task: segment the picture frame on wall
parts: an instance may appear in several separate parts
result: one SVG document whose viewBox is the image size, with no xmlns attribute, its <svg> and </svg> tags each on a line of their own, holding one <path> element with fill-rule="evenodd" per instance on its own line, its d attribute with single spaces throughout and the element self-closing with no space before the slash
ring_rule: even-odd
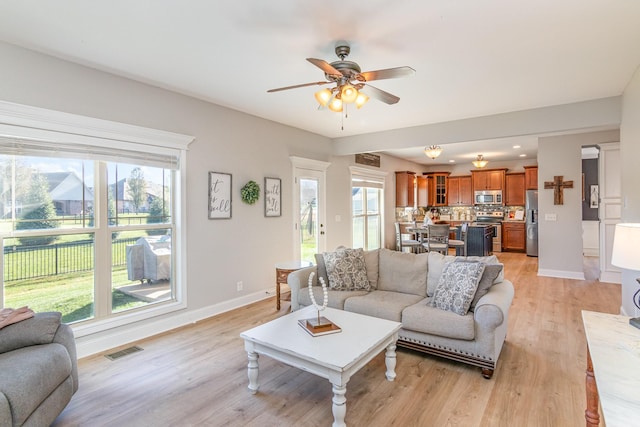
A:
<svg viewBox="0 0 640 427">
<path fill-rule="evenodd" d="M 208 195 L 209 195 L 208 214 L 208 219 L 230 219 L 232 216 L 232 194 L 231 190 L 232 186 L 232 175 L 228 173 L 213 172 L 209 172 L 209 176 Z"/>
<path fill-rule="evenodd" d="M 265 177 L 264 188 L 264 199 L 265 203 L 264 208 L 265 209 L 264 213 L 265 217 L 277 217 L 281 216 L 281 179 L 275 178 Z"/>
</svg>

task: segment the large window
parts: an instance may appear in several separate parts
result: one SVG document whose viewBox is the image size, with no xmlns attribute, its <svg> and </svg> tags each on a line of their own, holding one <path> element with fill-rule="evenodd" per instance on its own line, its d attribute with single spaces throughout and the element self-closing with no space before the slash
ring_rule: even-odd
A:
<svg viewBox="0 0 640 427">
<path fill-rule="evenodd" d="M 383 217 L 382 213 L 384 181 L 384 175 L 380 174 L 374 174 L 368 170 L 361 170 L 358 168 L 352 168 L 352 183 L 351 187 L 352 203 L 352 247 L 357 248 L 362 248 L 366 250 L 371 250 L 379 248 L 383 246 Z"/>
<path fill-rule="evenodd" d="M 184 271 L 181 267 L 183 240 L 183 156 L 190 137 L 85 118 L 78 119 L 86 126 L 78 126 L 76 117 L 48 111 L 43 116 L 43 127 L 48 127 L 47 116 L 55 115 L 57 129 L 46 131 L 14 125 L 3 128 L 0 138 L 0 241 L 3 252 L 0 297 L 0 306 L 18 307 L 27 305 L 36 311 L 60 311 L 66 323 L 105 325 L 86 329 L 87 333 L 108 327 L 110 319 L 126 319 L 133 321 L 183 307 Z M 75 125 L 60 125 L 60 121 L 73 121 Z M 0 119 L 11 121 L 14 117 L 3 117 L 0 111 Z"/>
<path fill-rule="evenodd" d="M 0 222 L 4 252 L 3 284 L 5 305 L 13 307 L 29 306 L 36 311 L 60 311 L 66 323 L 90 319 L 98 315 L 96 307 L 104 306 L 104 315 L 172 300 L 175 294 L 172 274 L 174 261 L 171 248 L 171 238 L 175 229 L 171 214 L 173 170 L 149 166 L 101 161 L 82 160 L 60 157 L 0 155 L 0 203 L 3 215 Z M 108 281 L 95 275 L 100 271 L 110 271 L 111 301 L 99 301 L 106 294 L 98 289 Z"/>
</svg>

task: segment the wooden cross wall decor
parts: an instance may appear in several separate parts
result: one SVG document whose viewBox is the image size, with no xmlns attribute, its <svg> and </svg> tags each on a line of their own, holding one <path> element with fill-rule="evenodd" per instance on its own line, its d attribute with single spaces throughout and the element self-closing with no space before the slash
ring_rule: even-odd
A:
<svg viewBox="0 0 640 427">
<path fill-rule="evenodd" d="M 563 205 L 563 188 L 573 188 L 573 181 L 563 181 L 563 176 L 554 176 L 554 180 L 551 182 L 544 182 L 544 189 L 554 189 L 554 205 Z"/>
</svg>

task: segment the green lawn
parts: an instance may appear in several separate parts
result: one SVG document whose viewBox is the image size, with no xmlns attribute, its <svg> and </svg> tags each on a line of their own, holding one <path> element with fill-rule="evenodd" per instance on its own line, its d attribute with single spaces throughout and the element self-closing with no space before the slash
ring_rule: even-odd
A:
<svg viewBox="0 0 640 427">
<path fill-rule="evenodd" d="M 76 273 L 66 274 L 16 281 L 5 283 L 5 306 L 14 307 L 28 306 L 37 312 L 48 311 L 60 311 L 63 315 L 63 321 L 68 323 L 91 318 L 94 312 L 93 301 L 93 272 L 78 272 Z M 113 302 L 112 303 L 114 312 L 142 306 L 148 303 L 125 294 L 114 287 L 112 291 Z M 117 284 L 130 284 L 126 277 L 126 267 L 116 267 L 113 272 L 113 282 Z"/>
</svg>

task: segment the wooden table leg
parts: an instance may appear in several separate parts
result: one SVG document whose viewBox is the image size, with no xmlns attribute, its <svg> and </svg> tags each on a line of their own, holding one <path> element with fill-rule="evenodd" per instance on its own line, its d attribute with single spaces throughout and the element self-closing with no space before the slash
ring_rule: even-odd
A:
<svg viewBox="0 0 640 427">
<path fill-rule="evenodd" d="M 600 423 L 599 408 L 599 398 L 593 368 L 592 362 L 589 350 L 587 346 L 587 363 L 585 383 L 586 389 L 586 393 L 587 407 L 585 411 L 586 427 L 598 427 Z"/>
<path fill-rule="evenodd" d="M 279 311 L 281 307 L 280 299 L 281 297 L 281 293 L 280 284 L 278 281 L 276 284 L 276 307 L 277 311 Z"/>
</svg>

